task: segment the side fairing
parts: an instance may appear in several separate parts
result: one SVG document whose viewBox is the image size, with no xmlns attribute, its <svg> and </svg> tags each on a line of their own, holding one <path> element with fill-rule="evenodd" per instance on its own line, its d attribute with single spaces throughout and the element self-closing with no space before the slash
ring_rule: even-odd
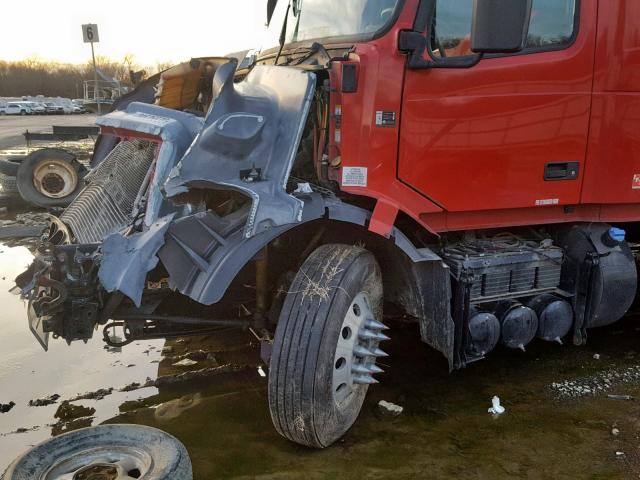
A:
<svg viewBox="0 0 640 480">
<path fill-rule="evenodd" d="M 304 203 L 286 192 L 286 187 L 313 97 L 315 86 L 315 75 L 289 67 L 256 66 L 243 81 L 234 84 L 235 63 L 229 63 L 219 68 L 215 75 L 213 91 L 215 97 L 202 130 L 178 166 L 174 169 L 165 185 L 167 197 L 175 197 L 192 189 L 233 189 L 251 197 L 252 203 L 242 234 L 247 238 L 274 227 L 300 222 Z"/>
</svg>

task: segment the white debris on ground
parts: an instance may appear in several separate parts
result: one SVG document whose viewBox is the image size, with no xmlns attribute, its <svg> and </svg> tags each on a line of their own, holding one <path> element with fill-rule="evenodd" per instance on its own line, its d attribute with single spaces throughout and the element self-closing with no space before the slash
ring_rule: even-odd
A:
<svg viewBox="0 0 640 480">
<path fill-rule="evenodd" d="M 599 360 L 600 358 L 600 354 L 597 354 L 597 353 L 593 355 L 593 357 L 595 360 Z"/>
<path fill-rule="evenodd" d="M 618 400 L 629 401 L 634 400 L 634 397 L 630 395 L 621 395 L 609 394 L 606 396 L 610 399 L 614 400 Z"/>
<path fill-rule="evenodd" d="M 197 364 L 199 362 L 186 358 L 173 364 L 173 366 L 186 367 L 192 366 Z"/>
<path fill-rule="evenodd" d="M 612 427 L 611 434 L 614 436 L 619 436 L 620 432 L 620 430 L 619 429 L 614 427 L 613 429 Z"/>
<path fill-rule="evenodd" d="M 488 409 L 488 413 L 489 413 L 496 416 L 505 413 L 506 409 L 502 406 L 500 402 L 500 398 L 498 396 L 494 396 L 492 399 L 492 406 Z"/>
<path fill-rule="evenodd" d="M 383 414 L 387 416 L 397 417 L 397 416 L 401 415 L 404 409 L 403 407 L 390 402 L 384 401 L 386 400 L 382 400 L 378 402 L 378 410 Z"/>
<path fill-rule="evenodd" d="M 558 399 L 576 398 L 588 396 L 592 396 L 609 391 L 615 386 L 619 385 L 636 383 L 640 382 L 640 364 L 622 369 L 613 369 L 597 373 L 589 377 L 552 383 L 549 387 L 554 397 Z"/>
</svg>

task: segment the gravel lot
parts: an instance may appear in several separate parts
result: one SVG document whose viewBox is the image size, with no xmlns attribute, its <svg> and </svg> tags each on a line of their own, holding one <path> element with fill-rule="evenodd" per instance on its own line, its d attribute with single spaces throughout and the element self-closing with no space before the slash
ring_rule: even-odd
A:
<svg viewBox="0 0 640 480">
<path fill-rule="evenodd" d="M 95 124 L 96 115 L 90 114 L 85 114 L 81 115 L 72 115 L 20 116 L 6 115 L 0 116 L 0 149 L 6 149 L 19 146 L 24 145 L 24 137 L 21 135 L 27 130 L 34 132 L 50 132 L 52 125 L 71 126 L 71 125 L 80 126 L 89 126 Z"/>
</svg>

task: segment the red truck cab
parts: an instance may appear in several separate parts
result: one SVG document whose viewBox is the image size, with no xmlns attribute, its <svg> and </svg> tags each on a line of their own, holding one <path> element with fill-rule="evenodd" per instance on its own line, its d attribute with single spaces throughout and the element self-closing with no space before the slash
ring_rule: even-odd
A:
<svg viewBox="0 0 640 480">
<path fill-rule="evenodd" d="M 406 1 L 394 27 L 376 40 L 355 46 L 347 61 L 357 68 L 358 90 L 340 95 L 342 118 L 341 137 L 349 140 L 338 146 L 343 167 L 367 168 L 367 186 L 342 186 L 351 193 L 370 196 L 409 215 L 431 232 L 579 221 L 630 222 L 640 218 L 640 162 L 638 141 L 640 98 L 640 41 L 638 19 L 640 7 L 633 2 L 585 0 L 550 1 L 534 0 L 527 42 L 520 52 L 487 55 L 471 68 L 455 68 L 454 62 L 474 56 L 470 50 L 455 50 L 470 39 L 473 2 L 433 2 L 435 10 L 419 9 L 420 2 Z M 414 68 L 398 47 L 399 37 L 421 22 L 418 15 L 433 15 L 424 35 L 431 35 L 432 66 Z M 435 39 L 441 34 L 450 47 L 441 57 Z M 395 117 L 394 124 L 378 125 L 376 116 Z M 333 66 L 338 82 L 344 63 Z M 387 230 L 393 215 L 386 214 L 385 222 Z"/>
<path fill-rule="evenodd" d="M 30 305 L 30 326 L 46 349 L 49 334 L 71 341 L 88 339 L 101 324 L 106 343 L 115 344 L 115 328 L 123 329 L 123 342 L 200 333 L 219 327 L 251 327 L 262 343 L 263 360 L 269 367 L 269 405 L 275 429 L 294 442 L 319 448 L 331 445 L 355 423 L 368 389 L 382 374 L 378 359 L 387 355 L 380 347 L 394 335 L 382 316 L 384 304 L 396 304 L 415 322 L 420 340 L 442 353 L 450 370 L 466 367 L 499 347 L 522 350 L 534 340 L 585 345 L 589 329 L 613 324 L 624 316 L 636 299 L 640 227 L 640 2 L 627 0 L 269 0 L 267 13 L 279 47 L 261 52 L 256 61 L 240 69 L 235 58 L 193 59 L 186 70 L 201 78 L 195 108 L 182 111 L 138 102 L 156 89 L 151 78 L 115 112 L 99 118 L 103 136 L 97 150 L 106 155 L 89 176 L 90 183 L 50 228 L 31 267 L 16 280 Z M 248 284 L 255 293 L 255 302 L 246 302 Z"/>
</svg>

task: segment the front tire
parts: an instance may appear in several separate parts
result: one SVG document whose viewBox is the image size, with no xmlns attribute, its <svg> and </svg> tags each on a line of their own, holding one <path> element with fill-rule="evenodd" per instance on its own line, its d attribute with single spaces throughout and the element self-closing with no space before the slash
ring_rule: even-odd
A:
<svg viewBox="0 0 640 480">
<path fill-rule="evenodd" d="M 331 244 L 322 246 L 315 250 L 302 265 L 289 289 L 278 321 L 270 363 L 269 382 L 269 406 L 275 428 L 283 436 L 294 442 L 311 447 L 322 448 L 329 446 L 345 434 L 355 421 L 362 407 L 370 383 L 375 383 L 372 375 L 381 371 L 375 364 L 376 357 L 387 355 L 378 348 L 379 342 L 388 338 L 380 331 L 387 328 L 380 323 L 382 312 L 382 283 L 380 269 L 373 255 L 363 248 L 344 245 Z"/>
</svg>

